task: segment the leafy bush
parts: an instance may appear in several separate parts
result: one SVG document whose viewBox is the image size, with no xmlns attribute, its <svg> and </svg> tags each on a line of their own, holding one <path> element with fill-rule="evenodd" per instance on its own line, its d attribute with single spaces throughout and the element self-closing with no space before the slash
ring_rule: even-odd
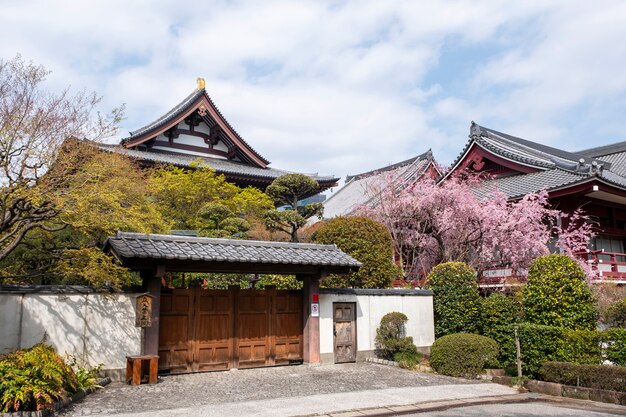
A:
<svg viewBox="0 0 626 417">
<path fill-rule="evenodd" d="M 376 332 L 375 344 L 378 356 L 390 360 L 395 360 L 396 353 L 404 352 L 408 356 L 418 354 L 416 346 L 413 343 L 413 337 L 406 337 L 405 325 L 408 319 L 405 314 L 398 312 L 391 312 L 386 314 L 382 317 L 380 325 Z"/>
<path fill-rule="evenodd" d="M 104 365 L 102 363 L 95 367 L 85 367 L 80 365 L 76 357 L 70 354 L 66 354 L 66 363 L 75 370 L 77 381 L 77 385 L 79 389 L 84 391 L 97 388 L 102 388 L 97 383 L 99 379 L 99 375 L 101 370 Z"/>
<path fill-rule="evenodd" d="M 626 329 L 610 329 L 606 331 L 586 330 L 573 330 L 561 327 L 538 325 L 523 323 L 518 326 L 522 359 L 523 374 L 532 377 L 536 377 L 543 363 L 552 361 L 594 365 L 599 365 L 606 359 L 617 365 L 626 365 Z M 514 325 L 498 327 L 494 333 L 494 339 L 500 344 L 500 361 L 506 369 L 515 369 L 516 351 L 514 337 Z"/>
<path fill-rule="evenodd" d="M 430 365 L 437 372 L 441 374 L 458 377 L 476 378 L 486 367 L 490 367 L 497 366 L 497 359 L 499 350 L 497 342 L 490 338 L 483 336 L 472 334 L 457 333 L 441 337 L 434 342 L 431 348 Z"/>
<path fill-rule="evenodd" d="M 433 301 L 434 305 L 435 335 L 439 337 L 455 333 L 474 333 L 480 330 L 480 297 L 475 272 L 470 266 L 460 262 L 447 262 L 434 267 L 428 277 L 427 288 L 434 292 Z"/>
<path fill-rule="evenodd" d="M 626 298 L 625 298 L 615 303 L 610 305 L 607 310 L 607 324 L 612 327 L 621 328 L 626 328 Z"/>
<path fill-rule="evenodd" d="M 318 243 L 327 244 L 336 244 L 338 248 L 363 263 L 359 271 L 344 277 L 345 281 L 334 279 L 341 285 L 348 284 L 353 287 L 362 288 L 387 288 L 397 273 L 397 269 L 393 262 L 393 251 L 391 237 L 385 226 L 373 220 L 363 217 L 336 217 L 324 223 L 313 235 L 313 240 Z M 324 283 L 329 284 L 333 283 L 332 279 Z"/>
<path fill-rule="evenodd" d="M 481 308 L 481 323 L 483 330 L 483 336 L 492 337 L 501 327 L 516 323 L 518 320 L 519 307 L 513 297 L 500 293 L 493 293 L 483 300 Z"/>
<path fill-rule="evenodd" d="M 617 366 L 605 365 L 580 365 L 571 363 L 557 362 L 548 362 L 543 364 L 539 372 L 541 380 L 549 382 L 553 382 L 567 385 L 618 391 L 626 391 L 626 368 Z"/>
<path fill-rule="evenodd" d="M 78 381 L 75 373 L 51 347 L 40 343 L 29 349 L 20 350 L 14 353 L 6 355 L 0 359 L 0 396 L 3 412 L 8 412 L 22 410 L 40 410 L 52 407 L 53 403 L 74 392 L 78 389 Z"/>
<path fill-rule="evenodd" d="M 616 328 L 612 329 L 608 329 L 601 334 L 602 345 L 604 349 L 604 358 L 616 365 L 626 366 L 626 329 L 621 329 Z"/>
<path fill-rule="evenodd" d="M 594 330 L 597 324 L 597 315 L 591 290 L 586 282 L 584 273 L 579 264 L 568 256 L 557 254 L 551 254 L 536 259 L 531 265 L 528 275 L 528 281 L 523 290 L 523 304 L 525 316 L 525 321 L 536 324 L 563 327 L 574 329 L 585 329 Z"/>
</svg>

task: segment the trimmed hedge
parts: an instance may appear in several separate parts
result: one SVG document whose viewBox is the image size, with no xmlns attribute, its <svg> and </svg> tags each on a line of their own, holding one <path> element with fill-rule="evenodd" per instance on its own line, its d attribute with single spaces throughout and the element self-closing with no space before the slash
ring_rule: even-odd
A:
<svg viewBox="0 0 626 417">
<path fill-rule="evenodd" d="M 493 339 L 483 336 L 472 334 L 459 333 L 441 337 L 434 342 L 431 348 L 430 364 L 433 370 L 441 374 L 458 377 L 475 378 L 487 367 L 492 367 L 497 365 L 498 350 L 498 344 Z"/>
<path fill-rule="evenodd" d="M 522 366 L 524 375 L 535 378 L 544 362 L 568 362 L 577 364 L 598 365 L 607 359 L 617 365 L 626 365 L 626 329 L 611 329 L 606 331 L 584 330 L 573 330 L 560 327 L 539 325 L 524 323 L 519 325 L 519 333 L 522 358 Z M 511 370 L 515 368 L 516 351 L 513 325 L 496 327 L 491 333 L 500 346 L 500 361 L 504 367 Z"/>
<path fill-rule="evenodd" d="M 480 330 L 481 300 L 475 271 L 465 263 L 459 262 L 448 262 L 437 265 L 433 268 L 428 276 L 426 287 L 434 292 L 433 303 L 435 326 L 435 336 L 440 337 L 451 334 L 460 333 L 476 333 Z"/>
<path fill-rule="evenodd" d="M 544 381 L 558 383 L 566 385 L 617 391 L 626 391 L 626 368 L 618 366 L 602 365 L 582 365 L 570 363 L 558 362 L 548 362 L 543 364 L 539 372 L 540 379 Z"/>
<path fill-rule="evenodd" d="M 527 283 L 523 289 L 524 320 L 527 322 L 542 325 L 566 327 L 572 329 L 581 329 L 594 330 L 597 324 L 597 312 L 593 298 L 592 292 L 585 279 L 585 274 L 578 262 L 567 256 L 559 254 L 542 256 L 533 261 L 529 270 Z"/>
</svg>

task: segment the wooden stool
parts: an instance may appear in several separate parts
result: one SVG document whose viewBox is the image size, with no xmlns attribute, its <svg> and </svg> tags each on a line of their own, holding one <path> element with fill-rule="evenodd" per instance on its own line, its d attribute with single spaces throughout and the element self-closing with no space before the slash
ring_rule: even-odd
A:
<svg viewBox="0 0 626 417">
<path fill-rule="evenodd" d="M 141 384 L 143 375 L 142 374 L 142 368 L 144 363 L 149 363 L 149 377 L 146 381 L 150 384 L 156 384 L 157 382 L 158 361 L 159 357 L 158 355 L 145 355 L 141 356 L 127 356 L 126 379 L 126 383 L 132 385 L 137 385 Z"/>
</svg>

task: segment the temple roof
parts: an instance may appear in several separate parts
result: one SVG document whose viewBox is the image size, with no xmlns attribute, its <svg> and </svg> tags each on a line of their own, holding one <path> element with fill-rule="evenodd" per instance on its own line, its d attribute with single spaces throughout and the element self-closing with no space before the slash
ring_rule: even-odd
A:
<svg viewBox="0 0 626 417">
<path fill-rule="evenodd" d="M 347 176 L 345 185 L 327 199 L 324 203 L 324 218 L 331 218 L 337 216 L 348 215 L 359 206 L 366 204 L 374 198 L 371 194 L 372 188 L 383 185 L 387 175 L 391 175 L 398 179 L 398 184 L 404 184 L 413 182 L 421 177 L 428 169 L 431 165 L 438 172 L 434 162 L 431 150 L 422 154 L 404 161 L 359 174 Z"/>
<path fill-rule="evenodd" d="M 292 173 L 294 172 L 270 168 L 260 168 L 239 162 L 207 157 L 155 151 L 150 152 L 141 150 L 123 148 L 117 145 L 111 145 L 103 144 L 99 147 L 106 151 L 119 153 L 135 159 L 157 163 L 169 164 L 185 168 L 190 168 L 194 162 L 200 161 L 216 171 L 218 174 L 231 175 L 239 175 L 248 176 L 260 179 L 268 179 L 273 180 L 283 175 Z M 304 174 L 319 182 L 321 186 L 328 188 L 329 183 L 332 183 L 331 187 L 337 184 L 338 178 L 331 176 L 321 176 L 316 173 Z"/>
<path fill-rule="evenodd" d="M 169 129 L 175 126 L 183 119 L 191 114 L 195 111 L 202 110 L 201 116 L 208 125 L 213 125 L 217 124 L 225 134 L 225 138 L 236 148 L 243 160 L 261 167 L 267 166 L 270 162 L 253 149 L 239 134 L 225 118 L 209 96 L 203 87 L 194 91 L 169 111 L 151 123 L 139 129 L 130 132 L 130 136 L 122 140 L 121 144 L 126 147 L 134 147 L 150 140 Z"/>
<path fill-rule="evenodd" d="M 269 161 L 263 157 L 246 142 L 225 118 L 205 90 L 202 81 L 196 89 L 179 103 L 156 120 L 140 128 L 130 132 L 130 136 L 121 141 L 121 146 L 101 145 L 100 148 L 106 151 L 120 153 L 138 160 L 144 165 L 151 165 L 159 163 L 170 164 L 182 167 L 192 167 L 192 162 L 199 159 L 218 173 L 225 175 L 227 180 L 241 186 L 251 185 L 264 190 L 274 179 L 293 172 L 268 167 Z M 339 178 L 314 174 L 304 174 L 314 179 L 320 184 L 319 193 L 337 185 Z"/>
<path fill-rule="evenodd" d="M 468 167 L 468 161 L 475 150 L 479 148 L 481 157 L 498 161 L 508 161 L 512 163 L 511 172 L 483 182 L 476 189 L 477 195 L 485 196 L 496 187 L 506 194 L 509 199 L 516 199 L 530 193 L 545 190 L 549 192 L 555 192 L 591 182 L 607 185 L 626 190 L 626 142 L 573 152 L 558 149 L 489 129 L 472 122 L 470 130 L 470 139 L 463 151 L 453 164 L 446 177 L 450 175 L 456 170 Z M 516 172 L 515 164 L 520 168 Z"/>
</svg>

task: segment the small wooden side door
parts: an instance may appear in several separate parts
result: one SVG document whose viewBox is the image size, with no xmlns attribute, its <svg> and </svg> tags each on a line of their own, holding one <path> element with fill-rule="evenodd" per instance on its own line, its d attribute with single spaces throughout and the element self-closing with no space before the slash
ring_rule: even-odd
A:
<svg viewBox="0 0 626 417">
<path fill-rule="evenodd" d="M 334 349 L 335 363 L 356 362 L 356 357 L 357 344 L 356 337 L 356 303 L 333 303 L 333 319 Z"/>
</svg>

